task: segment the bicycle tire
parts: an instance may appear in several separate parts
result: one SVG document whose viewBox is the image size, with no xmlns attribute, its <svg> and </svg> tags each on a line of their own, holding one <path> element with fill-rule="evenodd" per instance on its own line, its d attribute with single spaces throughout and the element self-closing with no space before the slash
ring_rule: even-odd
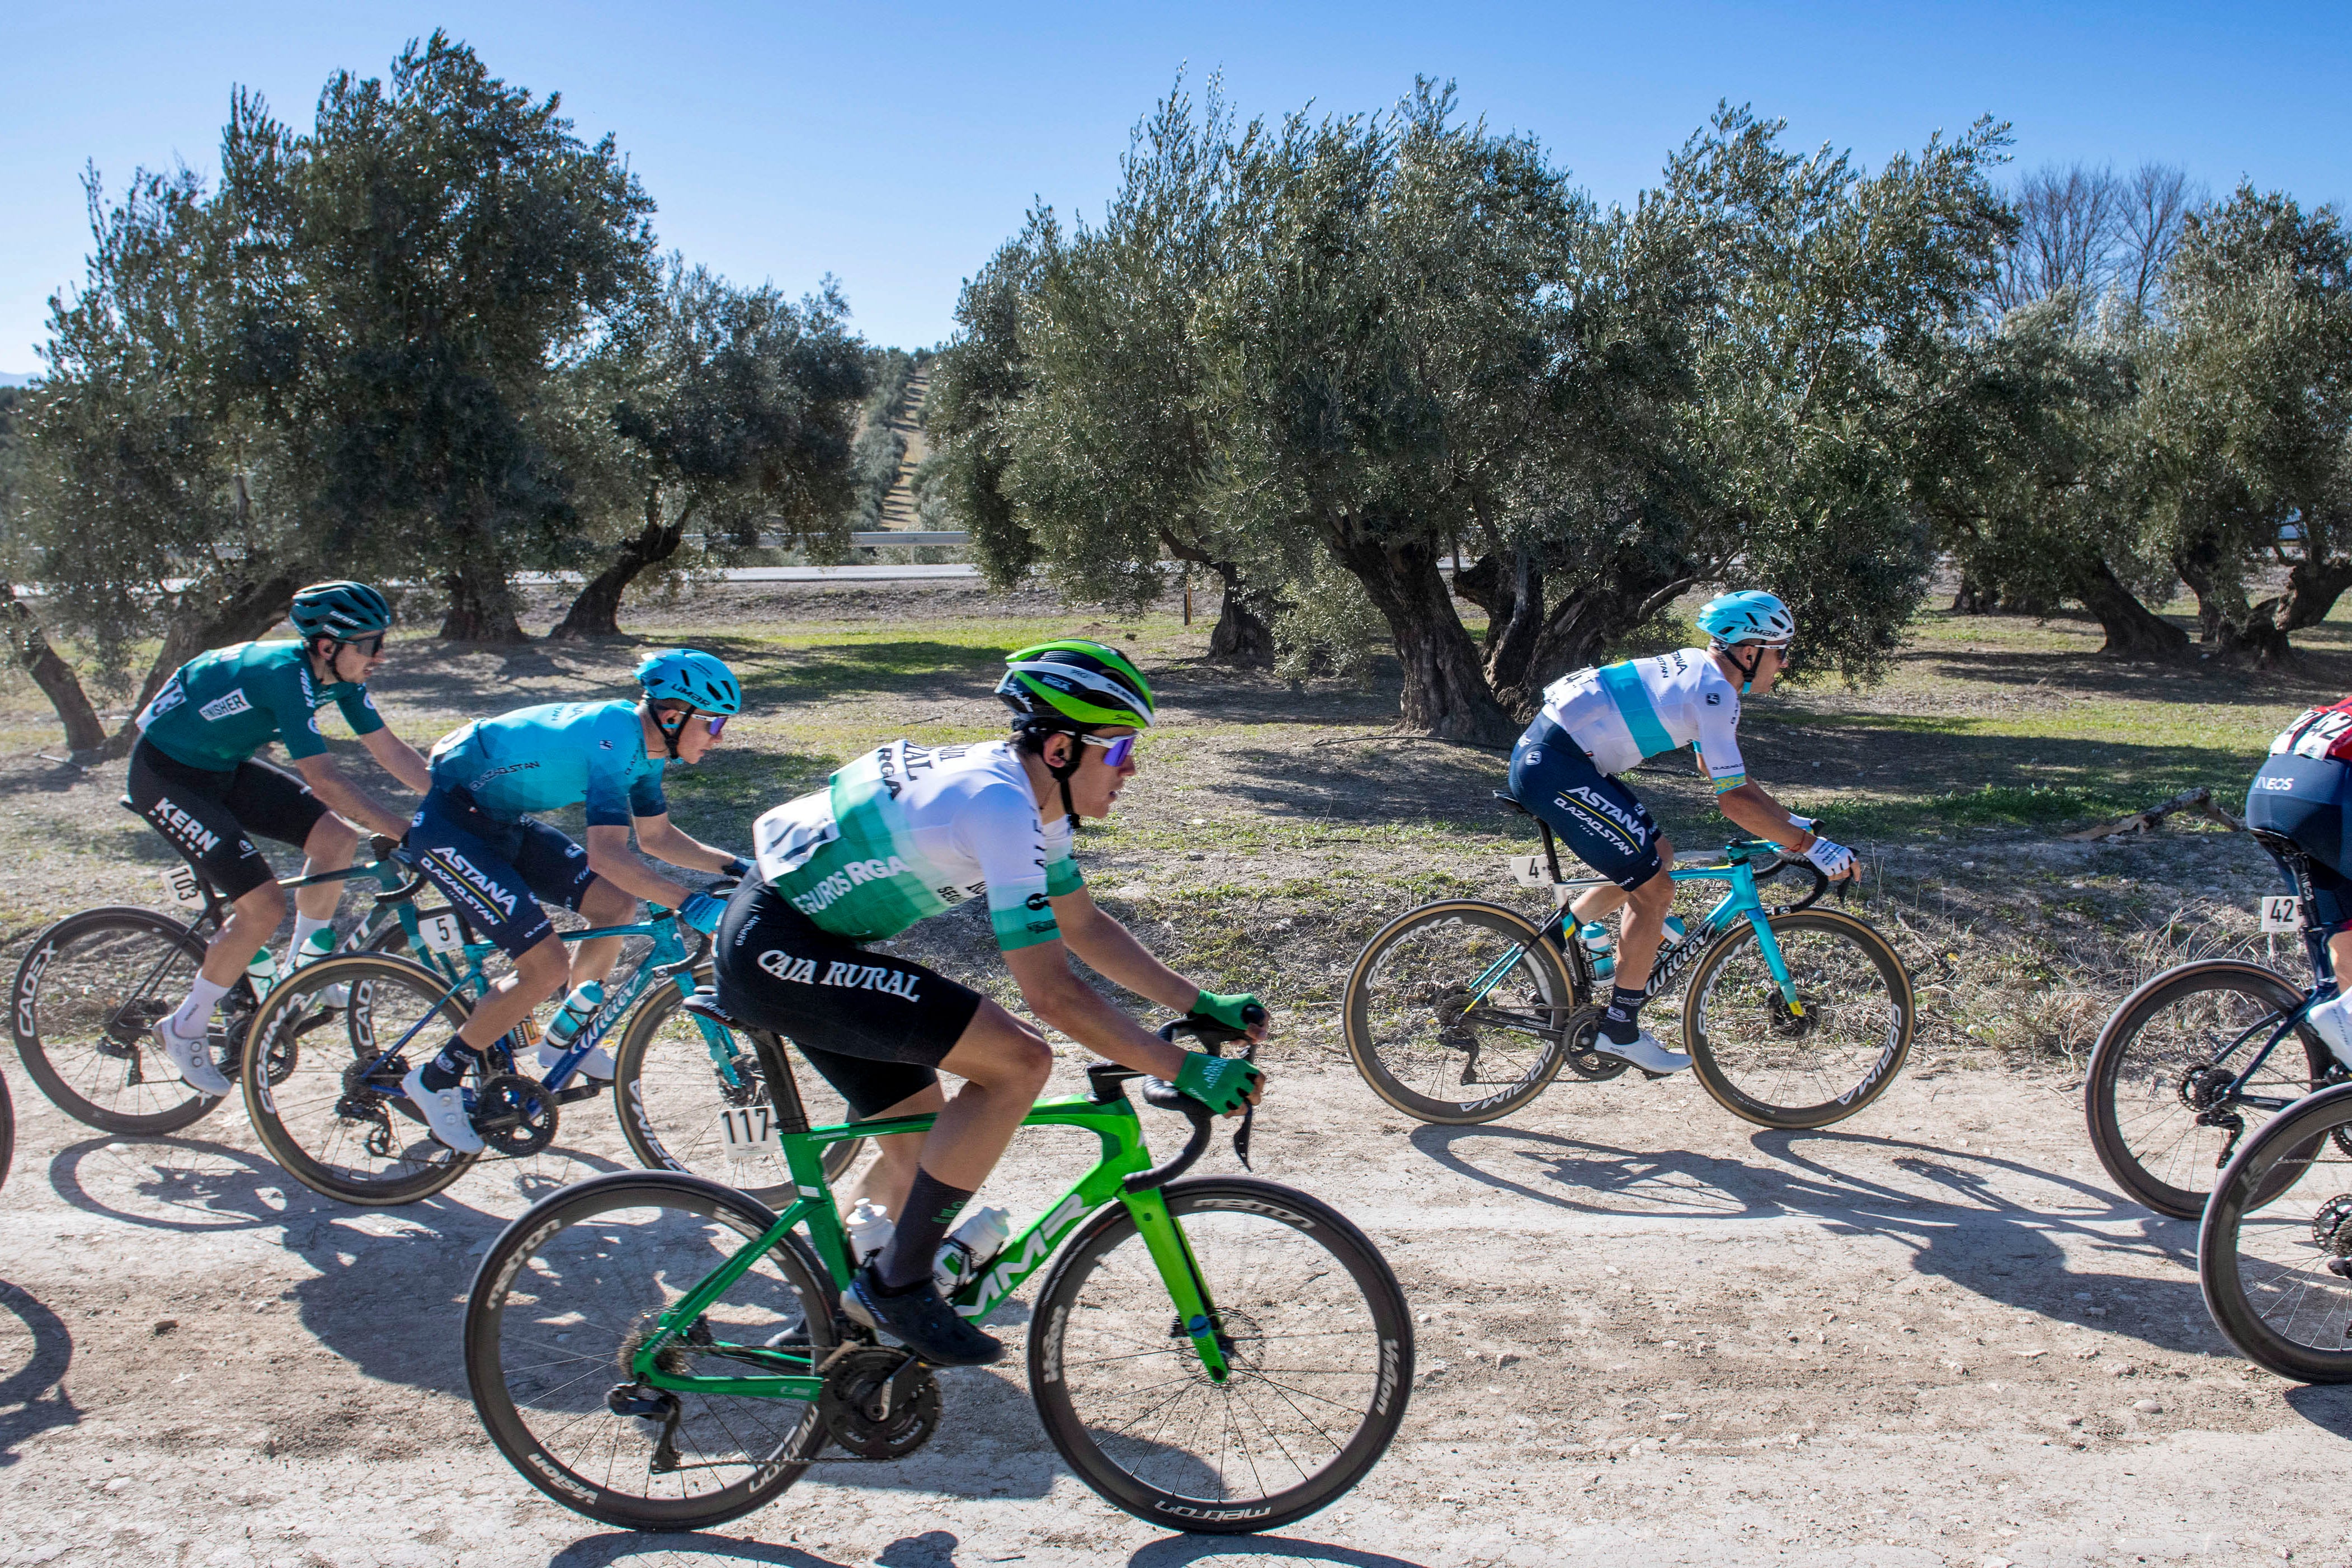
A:
<svg viewBox="0 0 2352 1568">
<path fill-rule="evenodd" d="M 429 1009 L 439 1017 L 418 1030 L 406 1060 L 415 1066 L 420 1051 L 436 1052 L 468 1013 L 444 978 L 413 961 L 379 954 L 336 954 L 308 964 L 275 986 L 255 1016 L 240 1075 L 249 1116 L 264 1149 L 283 1169 L 311 1189 L 362 1207 L 394 1206 L 414 1202 L 445 1189 L 480 1157 L 457 1153 L 431 1140 L 421 1121 L 375 1082 L 352 1082 L 352 1071 Z M 318 994 L 336 986 L 350 987 L 346 1006 L 331 1007 Z M 272 1083 L 260 1065 L 274 1059 L 281 1068 Z M 392 1067 L 370 1075 L 374 1081 L 393 1078 Z M 313 1049 L 311 1036 L 324 1033 L 323 1049 Z"/>
<path fill-rule="evenodd" d="M 2174 1218 L 2195 1219 L 2203 1212 L 2216 1176 L 2244 1137 L 2244 1128 L 2200 1125 L 2187 1098 L 2218 1034 L 2275 1027 L 2266 1020 L 2302 1004 L 2305 993 L 2280 974 L 2244 959 L 2208 959 L 2175 967 L 2142 984 L 2110 1014 L 2091 1052 L 2084 1081 L 2085 1118 L 2093 1148 L 2108 1176 L 2134 1201 Z M 2328 1071 L 2326 1049 L 2309 1030 L 2297 1027 L 2304 1073 L 2274 1072 L 2261 1082 L 2297 1099 L 2318 1085 Z M 2226 995 L 2241 998 L 2234 1007 L 2220 999 Z M 2202 1176 L 2207 1186 L 2188 1185 Z"/>
<path fill-rule="evenodd" d="M 506 1228 L 486 1253 L 469 1291 L 463 1332 L 467 1387 L 488 1437 L 524 1479 L 554 1501 L 594 1520 L 632 1529 L 686 1531 L 712 1527 L 763 1506 L 796 1481 L 827 1438 L 816 1405 L 806 1405 L 781 1444 L 740 1461 L 746 1475 L 703 1496 L 664 1499 L 624 1491 L 614 1483 L 625 1443 L 643 1444 L 634 1419 L 607 1414 L 603 1406 L 635 1325 L 704 1279 L 722 1256 L 707 1243 L 711 1224 L 751 1239 L 766 1232 L 776 1218 L 765 1206 L 717 1183 L 666 1171 L 617 1173 L 590 1179 L 543 1198 Z M 747 1334 L 786 1321 L 795 1305 L 810 1329 L 813 1363 L 836 1345 L 832 1281 L 796 1234 L 789 1234 L 763 1258 L 777 1277 L 761 1280 L 758 1263 L 711 1310 L 729 1312 L 723 1326 L 762 1313 Z M 614 1459 L 591 1472 L 569 1451 L 551 1447 L 561 1432 L 609 1448 Z M 739 1396 L 722 1407 L 742 1426 L 766 1407 L 789 1408 L 789 1401 Z M 701 1223 L 656 1228 L 660 1220 L 626 1227 L 618 1218 L 633 1210 L 698 1217 Z M 722 1416 L 693 1434 L 733 1441 L 733 1428 Z M 592 1220 L 596 1236 L 567 1246 L 566 1236 Z M 532 1322 L 547 1318 L 565 1324 L 559 1340 L 550 1322 L 533 1343 Z M 571 1306 L 574 1294 L 599 1298 L 593 1312 Z M 535 1431 L 530 1415 L 545 1406 L 551 1416 Z M 688 1399 L 718 1404 L 718 1396 L 685 1396 Z M 625 1264 L 626 1279 L 607 1278 Z"/>
<path fill-rule="evenodd" d="M 1807 1130 L 1833 1124 L 1863 1110 L 1886 1090 L 1906 1061 L 1916 1023 L 1910 977 L 1891 944 L 1867 922 L 1842 912 L 1815 908 L 1770 917 L 1770 925 L 1805 1010 L 1792 1017 L 1761 958 L 1752 922 L 1744 919 L 1717 937 L 1695 966 L 1683 1000 L 1683 1039 L 1697 1079 L 1717 1103 L 1750 1123 L 1780 1130 Z M 1864 978 L 1857 958 L 1884 988 L 1884 1000 L 1854 996 Z M 1736 1000 L 1727 985 L 1759 1006 L 1754 1021 L 1727 1004 Z M 1790 1102 L 1779 1097 L 1792 1090 L 1801 1096 L 1822 1092 L 1824 1097 Z"/>
<path fill-rule="evenodd" d="M 1047 1434 L 1077 1477 L 1107 1501 L 1157 1526 L 1218 1534 L 1277 1529 L 1329 1505 L 1357 1484 L 1385 1452 L 1404 1416 L 1413 1378 L 1411 1309 L 1384 1257 L 1349 1219 L 1324 1203 L 1275 1183 L 1242 1176 L 1178 1181 L 1163 1190 L 1221 1320 L 1235 1332 L 1223 1336 L 1234 1375 L 1216 1384 L 1200 1365 L 1189 1339 L 1170 1333 L 1170 1298 L 1130 1212 L 1118 1204 L 1095 1216 L 1062 1250 L 1039 1293 L 1027 1344 L 1031 1390 Z M 1133 1406 L 1135 1393 L 1097 1392 L 1083 1370 L 1098 1365 L 1140 1380 L 1149 1392 L 1127 1428 L 1151 1419 L 1150 1436 L 1103 1432 L 1087 1411 L 1117 1416 Z M 1290 1347 L 1302 1360 L 1338 1351 L 1329 1368 L 1266 1365 L 1265 1356 L 1286 1337 L 1265 1331 L 1285 1312 L 1315 1326 Z M 1188 1406 L 1206 1416 L 1207 1453 L 1170 1441 L 1174 1417 Z M 1231 1458 L 1233 1445 L 1261 1430 L 1274 1442 L 1270 1453 Z M 1336 1437 L 1307 1410 L 1354 1413 L 1355 1427 Z M 1235 1475 L 1265 1490 L 1268 1469 L 1281 1480 L 1286 1469 L 1298 1479 L 1250 1495 L 1223 1483 Z M 1261 1389 L 1272 1394 L 1237 1416 L 1234 1403 Z M 1276 1247 L 1284 1234 L 1311 1244 L 1313 1251 Z M 1328 1448 L 1331 1455 L 1310 1469 L 1303 1458 Z M 1263 1271 L 1237 1278 L 1236 1263 Z"/>
<path fill-rule="evenodd" d="M 2316 1233 L 2323 1212 L 2352 1212 L 2352 1163 L 2343 1157 L 2352 1126 L 2352 1084 L 2339 1084 L 2312 1094 L 2284 1110 L 2239 1145 L 2204 1207 L 2199 1236 L 2199 1272 L 2201 1290 L 2215 1324 L 2242 1354 L 2282 1376 L 2312 1383 L 2352 1383 L 2352 1283 L 2326 1266 L 2340 1258 L 2343 1241 L 2323 1246 Z M 2311 1200 L 2284 1205 L 2280 1199 L 2299 1183 Z M 2330 1235 L 2341 1235 L 2339 1223 L 2326 1224 Z M 2333 1180 L 2313 1180 L 2322 1171 L 2334 1173 Z"/>
<path fill-rule="evenodd" d="M 1390 1106 L 1426 1123 L 1457 1125 L 1488 1123 L 1530 1103 L 1557 1076 L 1567 1056 L 1564 1024 L 1578 999 L 1570 975 L 1531 922 L 1507 907 L 1478 901 L 1445 900 L 1421 906 L 1392 919 L 1369 940 L 1349 974 L 1341 1007 L 1348 1052 L 1369 1086 Z M 1548 1034 L 1532 1034 L 1501 1024 L 1481 1029 L 1475 1024 L 1475 1005 L 1463 1006 L 1470 985 L 1515 945 L 1519 948 L 1516 973 L 1488 990 L 1530 985 L 1527 1011 L 1549 1010 L 1556 1027 Z M 1433 1091 L 1475 1085 L 1487 1091 L 1470 1097 L 1445 1097 Z M 1448 953 L 1448 933 L 1470 933 L 1465 952 Z M 1485 1071 L 1490 1051 L 1502 1064 L 1494 1076 L 1462 1082 Z M 1540 1042 L 1532 1049 L 1516 1042 L 1529 1038 Z"/>
<path fill-rule="evenodd" d="M 631 1013 L 614 1054 L 614 1113 L 635 1156 L 648 1169 L 675 1171 L 715 1180 L 772 1206 L 789 1197 L 793 1185 L 780 1154 L 739 1165 L 727 1159 L 719 1114 L 733 1105 L 712 1070 L 698 1020 L 683 1011 L 684 996 L 675 983 L 663 983 Z M 816 1095 L 795 1075 L 811 1125 L 826 1125 L 852 1120 L 847 1108 L 818 1074 Z M 738 1049 L 736 1063 L 751 1076 L 742 1104 L 768 1104 L 767 1066 L 755 1049 Z M 851 1167 L 866 1140 L 856 1139 L 826 1145 L 822 1158 L 827 1181 L 838 1180 Z M 707 991 L 714 982 L 708 968 L 696 976 L 697 989 Z"/>
<path fill-rule="evenodd" d="M 0 1074 L 0 1188 L 5 1186 L 13 1161 L 15 1136 L 15 1120 L 12 1097 L 4 1074 Z"/>
<path fill-rule="evenodd" d="M 194 1124 L 221 1103 L 179 1080 L 152 1040 L 152 1025 L 178 1006 L 203 959 L 206 946 L 185 923 L 138 906 L 101 906 L 64 917 L 37 934 L 18 967 L 12 990 L 11 1028 L 20 1059 L 36 1085 L 59 1109 L 87 1125 L 119 1134 L 147 1136 L 171 1133 Z M 120 984 L 104 970 L 128 972 L 132 977 Z M 213 1034 L 220 1041 L 226 1020 L 216 1016 Z M 154 1109 L 124 1109 L 127 1103 Z"/>
</svg>

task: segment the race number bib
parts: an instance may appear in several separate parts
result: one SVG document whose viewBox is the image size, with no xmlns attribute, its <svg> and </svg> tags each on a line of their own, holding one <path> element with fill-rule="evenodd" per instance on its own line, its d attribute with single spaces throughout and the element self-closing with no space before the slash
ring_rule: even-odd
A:
<svg viewBox="0 0 2352 1568">
<path fill-rule="evenodd" d="M 2299 897 L 2293 894 L 2275 894 L 2263 897 L 2261 907 L 2261 931 L 2265 934 L 2292 933 L 2302 929 Z"/>
<path fill-rule="evenodd" d="M 455 956 L 462 952 L 464 936 L 456 916 L 452 912 L 442 911 L 418 916 L 420 938 L 427 950 L 441 956 Z"/>
<path fill-rule="evenodd" d="M 204 904 L 202 890 L 193 868 L 183 862 L 166 867 L 160 873 L 167 896 L 175 904 L 191 909 L 202 908 Z"/>
<path fill-rule="evenodd" d="M 779 1141 L 771 1106 L 763 1105 L 727 1108 L 721 1112 L 721 1129 L 725 1144 L 724 1157 L 732 1162 L 747 1162 L 773 1153 Z"/>
</svg>

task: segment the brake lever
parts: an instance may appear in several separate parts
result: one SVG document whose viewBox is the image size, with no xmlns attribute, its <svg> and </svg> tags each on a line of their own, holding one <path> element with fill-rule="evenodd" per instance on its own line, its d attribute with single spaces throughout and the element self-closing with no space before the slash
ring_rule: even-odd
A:
<svg viewBox="0 0 2352 1568">
<path fill-rule="evenodd" d="M 1256 1105 L 1251 1103 L 1244 1110 L 1232 1141 L 1233 1149 L 1245 1171 L 1253 1170 L 1249 1155 L 1249 1148 Z M 1254 1063 L 1255 1054 L 1258 1042 L 1252 1040 L 1242 1053 L 1242 1060 Z"/>
</svg>

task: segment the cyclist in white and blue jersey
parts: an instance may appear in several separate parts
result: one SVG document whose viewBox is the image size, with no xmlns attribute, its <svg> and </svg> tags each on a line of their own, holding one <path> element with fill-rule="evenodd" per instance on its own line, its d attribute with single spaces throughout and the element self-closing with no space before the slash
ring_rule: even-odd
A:
<svg viewBox="0 0 2352 1568">
<path fill-rule="evenodd" d="M 604 978 L 619 955 L 618 936 L 578 943 L 569 959 L 541 903 L 559 904 L 604 927 L 632 921 L 640 899 L 676 908 L 683 921 L 707 935 L 714 931 L 725 904 L 656 873 L 629 847 L 633 827 L 637 851 L 680 868 L 741 875 L 751 862 L 693 839 L 671 822 L 660 777 L 668 761 L 698 762 L 718 745 L 726 722 L 740 709 L 740 687 L 723 662 L 697 650 L 673 649 L 650 655 L 636 670 L 642 700 L 537 706 L 468 724 L 442 739 L 431 753 L 432 786 L 404 841 L 422 871 L 473 924 L 514 960 L 514 972 L 498 982 L 440 1053 L 408 1072 L 403 1085 L 438 1142 L 466 1154 L 484 1146 L 465 1115 L 459 1083 L 473 1060 L 567 981 L 572 988 Z M 529 814 L 585 805 L 586 846 Z M 613 1059 L 599 1046 L 581 1064 L 592 1076 L 611 1078 Z M 542 1045 L 540 1064 L 551 1066 L 558 1053 Z"/>
<path fill-rule="evenodd" d="M 1673 848 L 1644 805 L 1621 778 L 1648 758 L 1693 745 L 1724 815 L 1744 830 L 1804 856 L 1832 880 L 1855 873 L 1851 852 L 1812 832 L 1810 820 L 1792 816 L 1747 775 L 1737 736 L 1741 695 L 1769 693 L 1790 659 L 1795 622 L 1781 600 L 1753 590 L 1719 596 L 1700 609 L 1696 621 L 1710 644 L 1576 672 L 1547 687 L 1543 710 L 1514 747 L 1508 780 L 1515 799 L 1553 828 L 1573 852 L 1615 885 L 1591 888 L 1570 906 L 1580 923 L 1625 906 L 1611 997 L 1595 1050 L 1659 1074 L 1688 1068 L 1688 1054 L 1668 1050 L 1640 1025 L 1640 1010 L 1673 897 Z"/>
</svg>

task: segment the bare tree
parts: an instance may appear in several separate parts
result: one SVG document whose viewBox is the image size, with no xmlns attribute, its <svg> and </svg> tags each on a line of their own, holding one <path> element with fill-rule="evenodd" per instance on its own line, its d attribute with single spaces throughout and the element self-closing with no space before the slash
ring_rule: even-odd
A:
<svg viewBox="0 0 2352 1568">
<path fill-rule="evenodd" d="M 2126 185 L 2106 166 L 2093 168 L 2078 163 L 2064 168 L 2050 164 L 2021 179 L 2011 204 L 2021 226 L 2002 261 L 1992 292 L 1992 304 L 2004 312 L 2069 289 L 2088 307 L 2113 280 L 2118 240 L 2124 233 Z"/>
<path fill-rule="evenodd" d="M 2123 183 L 2116 285 L 2130 295 L 2136 308 L 2146 313 L 2157 294 L 2162 275 L 2177 247 L 2188 215 L 2205 204 L 2205 194 L 2178 165 L 2146 162 Z"/>
</svg>

